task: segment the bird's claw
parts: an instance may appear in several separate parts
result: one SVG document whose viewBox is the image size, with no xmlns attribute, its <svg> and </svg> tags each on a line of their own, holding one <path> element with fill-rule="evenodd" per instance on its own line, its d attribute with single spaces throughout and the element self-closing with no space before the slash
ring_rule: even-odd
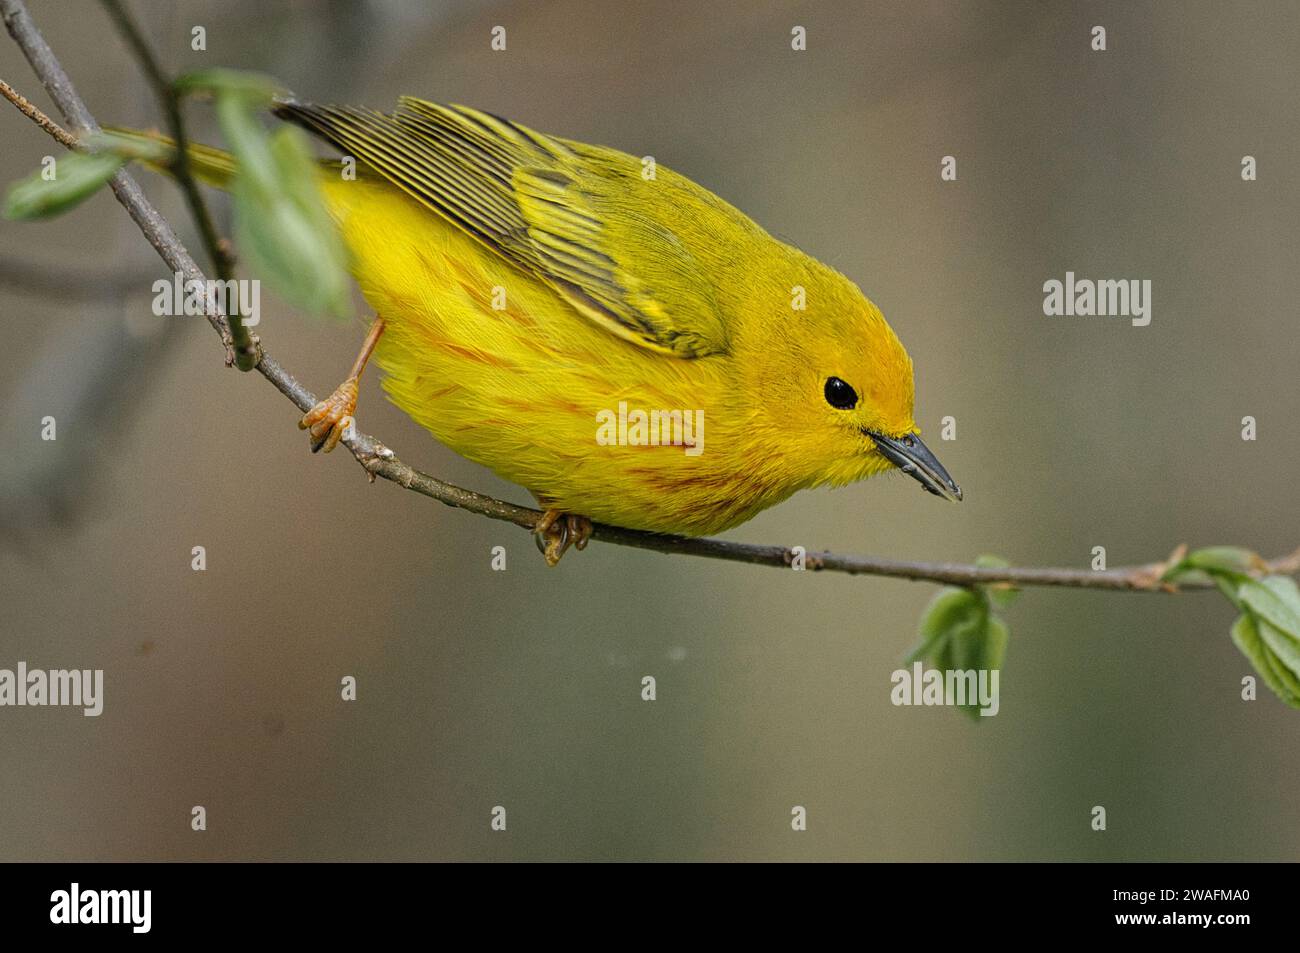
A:
<svg viewBox="0 0 1300 953">
<path fill-rule="evenodd" d="M 584 550 L 588 544 L 593 528 L 591 521 L 583 516 L 565 513 L 554 509 L 548 509 L 534 526 L 534 536 L 538 549 L 544 556 L 549 567 L 555 567 L 570 546 L 579 551 Z"/>
<path fill-rule="evenodd" d="M 308 430 L 313 453 L 332 451 L 346 434 L 352 423 L 358 397 L 358 381 L 354 378 L 349 378 L 326 399 L 317 403 L 298 423 L 300 429 Z"/>
</svg>

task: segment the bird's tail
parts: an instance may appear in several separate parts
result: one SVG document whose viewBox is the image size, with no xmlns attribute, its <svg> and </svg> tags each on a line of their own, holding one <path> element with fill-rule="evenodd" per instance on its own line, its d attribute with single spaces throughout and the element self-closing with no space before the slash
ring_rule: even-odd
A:
<svg viewBox="0 0 1300 953">
<path fill-rule="evenodd" d="M 237 171 L 235 159 L 229 152 L 202 144 L 190 143 L 187 150 L 188 161 L 191 172 L 198 181 L 219 189 L 228 190 Z M 142 164 L 164 174 L 171 174 L 171 164 L 175 144 L 172 138 L 156 132 L 114 127 L 105 129 L 116 137 L 152 150 L 160 144 L 167 148 L 162 157 L 141 159 Z"/>
</svg>

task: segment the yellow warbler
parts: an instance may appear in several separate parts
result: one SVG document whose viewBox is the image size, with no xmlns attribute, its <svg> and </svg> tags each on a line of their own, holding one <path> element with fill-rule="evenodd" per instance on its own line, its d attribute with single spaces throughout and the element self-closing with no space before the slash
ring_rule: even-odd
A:
<svg viewBox="0 0 1300 953">
<path fill-rule="evenodd" d="M 349 380 L 303 419 L 316 448 L 332 449 L 356 400 L 356 382 L 372 346 L 391 400 L 453 450 L 530 490 L 549 512 L 541 525 L 553 563 L 571 542 L 585 543 L 588 519 L 641 530 L 698 535 L 733 527 L 806 487 L 846 484 L 898 466 L 935 494 L 959 501 L 962 492 L 915 433 L 912 360 L 875 305 L 848 278 L 769 234 L 713 193 L 660 165 L 618 151 L 548 136 L 481 111 L 406 98 L 389 114 L 361 108 L 282 103 L 276 112 L 326 140 L 355 161 L 356 176 L 342 175 L 339 163 L 322 163 L 320 185 L 352 257 L 354 276 L 378 316 Z M 228 156 L 200 148 L 193 159 L 199 171 L 218 181 L 230 171 Z"/>
</svg>

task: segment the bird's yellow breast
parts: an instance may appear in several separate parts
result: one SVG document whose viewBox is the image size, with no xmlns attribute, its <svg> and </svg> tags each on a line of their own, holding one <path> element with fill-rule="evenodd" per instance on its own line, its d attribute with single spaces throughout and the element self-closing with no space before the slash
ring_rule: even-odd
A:
<svg viewBox="0 0 1300 953">
<path fill-rule="evenodd" d="M 666 356 L 618 338 L 583 317 L 547 284 L 515 267 L 392 186 L 379 180 L 340 181 L 332 175 L 323 181 L 327 199 L 354 258 L 353 270 L 363 294 L 387 326 L 376 353 L 390 399 L 448 447 L 533 492 L 544 504 L 616 525 L 669 533 L 709 534 L 739 523 L 799 489 L 777 463 L 775 447 L 758 444 L 750 435 L 748 404 L 737 386 L 728 354 L 686 359 Z"/>
</svg>

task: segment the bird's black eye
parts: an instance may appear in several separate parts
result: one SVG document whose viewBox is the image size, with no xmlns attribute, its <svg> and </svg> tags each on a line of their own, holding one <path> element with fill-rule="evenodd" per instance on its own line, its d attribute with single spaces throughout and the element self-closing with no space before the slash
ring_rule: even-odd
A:
<svg viewBox="0 0 1300 953">
<path fill-rule="evenodd" d="M 853 409 L 858 401 L 858 396 L 853 387 L 837 377 L 829 377 L 825 383 L 824 392 L 827 402 L 836 409 L 847 410 Z"/>
</svg>

